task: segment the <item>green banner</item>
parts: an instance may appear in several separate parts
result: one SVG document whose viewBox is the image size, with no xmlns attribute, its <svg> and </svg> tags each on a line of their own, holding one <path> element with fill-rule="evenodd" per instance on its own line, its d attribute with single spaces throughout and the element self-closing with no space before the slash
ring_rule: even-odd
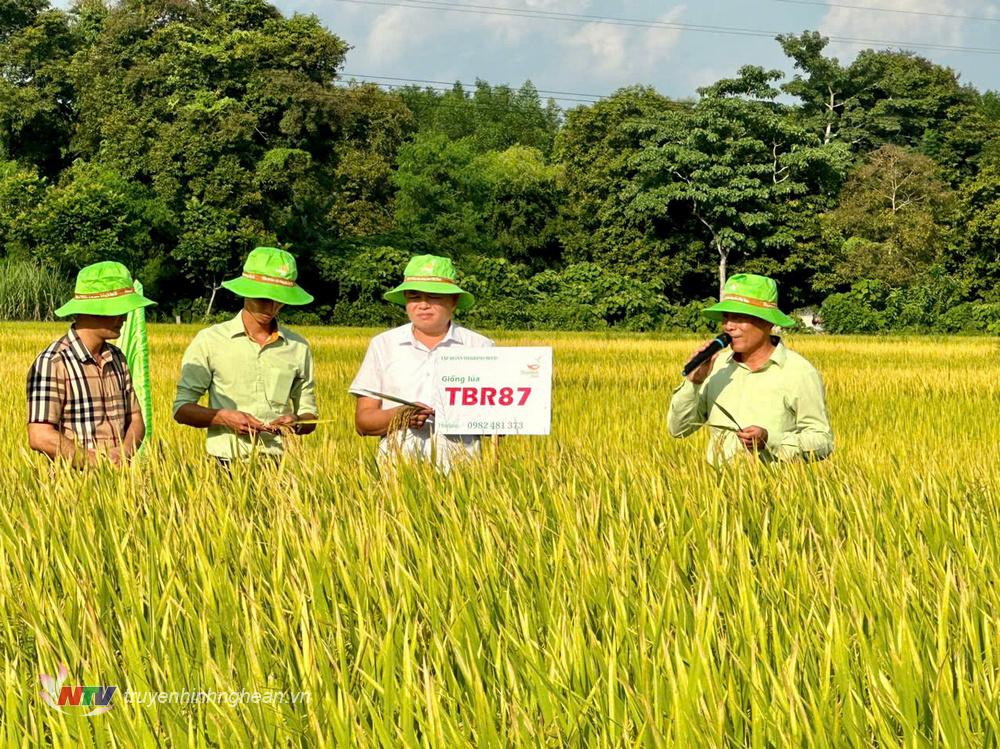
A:
<svg viewBox="0 0 1000 749">
<path fill-rule="evenodd" d="M 153 433 L 152 404 L 152 394 L 150 384 L 148 342 L 145 317 L 145 308 L 141 307 L 128 313 L 117 344 L 126 357 L 145 424 L 145 437 L 140 452 L 149 441 Z M 143 294 L 142 284 L 137 279 L 133 286 L 138 293 Z"/>
</svg>

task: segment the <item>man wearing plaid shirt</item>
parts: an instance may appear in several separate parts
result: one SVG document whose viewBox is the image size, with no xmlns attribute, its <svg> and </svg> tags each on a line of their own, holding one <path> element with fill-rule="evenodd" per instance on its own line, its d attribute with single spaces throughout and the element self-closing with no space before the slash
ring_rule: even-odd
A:
<svg viewBox="0 0 1000 749">
<path fill-rule="evenodd" d="M 135 291 L 131 275 L 123 265 L 113 262 L 102 262 L 83 268 L 78 275 L 74 299 L 56 310 L 56 316 L 75 315 L 75 321 L 66 335 L 56 341 L 38 356 L 30 370 L 27 381 L 29 445 L 52 459 L 66 459 L 79 466 L 94 464 L 102 454 L 117 465 L 127 461 L 138 448 L 145 434 L 145 427 L 124 354 L 107 341 L 117 338 L 128 312 L 154 303 Z"/>
</svg>

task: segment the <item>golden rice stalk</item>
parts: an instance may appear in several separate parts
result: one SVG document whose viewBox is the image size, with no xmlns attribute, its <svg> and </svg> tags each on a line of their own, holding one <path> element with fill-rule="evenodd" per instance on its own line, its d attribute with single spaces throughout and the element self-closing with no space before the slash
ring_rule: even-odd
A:
<svg viewBox="0 0 1000 749">
<path fill-rule="evenodd" d="M 416 406 L 402 406 L 394 410 L 386 432 L 387 447 L 391 453 L 397 453 L 401 451 L 406 431 L 409 427 L 409 422 L 413 416 L 422 410 Z"/>
</svg>

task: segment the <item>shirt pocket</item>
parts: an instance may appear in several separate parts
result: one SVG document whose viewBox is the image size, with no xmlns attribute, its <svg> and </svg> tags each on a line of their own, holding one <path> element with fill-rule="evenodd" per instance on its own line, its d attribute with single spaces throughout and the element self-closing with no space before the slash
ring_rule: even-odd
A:
<svg viewBox="0 0 1000 749">
<path fill-rule="evenodd" d="M 274 406 L 283 407 L 289 403 L 290 396 L 298 371 L 294 365 L 278 365 L 269 371 L 266 378 L 266 395 L 269 402 Z"/>
</svg>

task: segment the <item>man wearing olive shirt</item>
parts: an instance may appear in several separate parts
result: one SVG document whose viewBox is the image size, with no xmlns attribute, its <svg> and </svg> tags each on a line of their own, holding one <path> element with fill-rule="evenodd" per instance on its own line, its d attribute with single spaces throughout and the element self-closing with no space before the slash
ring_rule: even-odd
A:
<svg viewBox="0 0 1000 749">
<path fill-rule="evenodd" d="M 736 274 L 725 283 L 722 301 L 702 312 L 711 320 L 723 323 L 723 330 L 732 337 L 731 350 L 719 352 L 696 369 L 675 389 L 670 405 L 668 418 L 670 435 L 685 438 L 707 423 L 711 432 L 707 456 L 709 463 L 720 465 L 742 455 L 754 456 L 763 462 L 825 459 L 833 451 L 833 436 L 826 410 L 824 386 L 819 373 L 804 357 L 788 349 L 772 332 L 775 325 L 789 327 L 795 322 L 777 308 L 777 284 L 770 278 L 749 274 Z"/>
<path fill-rule="evenodd" d="M 176 422 L 207 430 L 206 450 L 224 465 L 235 459 L 245 459 L 254 454 L 278 458 L 283 454 L 285 442 L 293 434 L 305 435 L 315 430 L 314 422 L 317 417 L 312 353 L 307 340 L 278 323 L 277 315 L 285 304 L 302 305 L 314 299 L 296 283 L 297 269 L 294 256 L 278 248 L 258 247 L 248 257 L 241 277 L 224 282 L 223 286 L 244 298 L 244 308 L 231 320 L 200 331 L 185 352 L 173 410 Z M 208 407 L 199 405 L 197 401 L 208 392 Z"/>
</svg>

